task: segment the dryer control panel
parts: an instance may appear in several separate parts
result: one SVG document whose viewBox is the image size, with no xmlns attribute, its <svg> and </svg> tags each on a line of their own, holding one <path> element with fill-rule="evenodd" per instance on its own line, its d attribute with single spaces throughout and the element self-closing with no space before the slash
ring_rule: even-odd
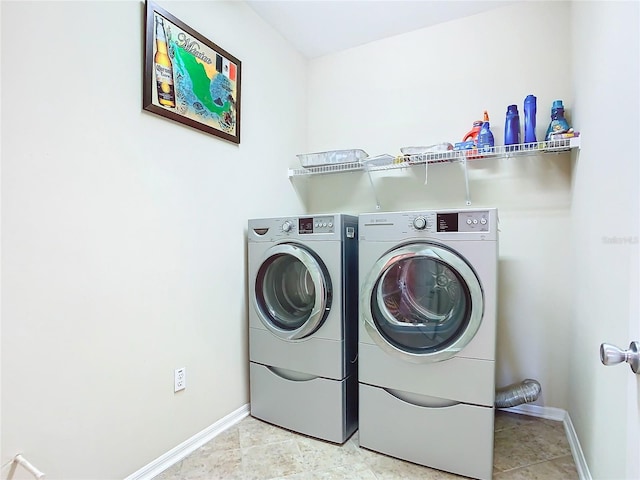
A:
<svg viewBox="0 0 640 480">
<path fill-rule="evenodd" d="M 436 213 L 436 232 L 458 232 L 489 231 L 489 212 L 485 211 L 466 211 L 464 212 L 458 212 Z"/>
<path fill-rule="evenodd" d="M 332 233 L 335 231 L 335 218 L 332 216 L 320 216 L 318 217 L 307 217 L 298 219 L 298 230 L 299 234 Z"/>
<path fill-rule="evenodd" d="M 359 239 L 366 241 L 401 241 L 411 238 L 436 238 L 443 241 L 448 240 L 497 240 L 498 223 L 497 212 L 496 208 L 486 208 L 482 209 L 468 209 L 456 210 L 452 209 L 391 212 L 364 213 L 359 216 Z"/>
<path fill-rule="evenodd" d="M 446 212 L 434 212 L 416 213 L 410 216 L 410 227 L 414 230 L 435 233 L 460 232 L 485 232 L 489 231 L 489 211 L 456 211 L 454 212 L 448 211 Z"/>
</svg>

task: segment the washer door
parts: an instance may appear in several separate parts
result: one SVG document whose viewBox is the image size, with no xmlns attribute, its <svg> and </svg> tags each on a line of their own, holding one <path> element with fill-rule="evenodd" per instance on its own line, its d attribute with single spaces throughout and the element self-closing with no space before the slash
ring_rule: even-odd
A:
<svg viewBox="0 0 640 480">
<path fill-rule="evenodd" d="M 444 360 L 452 357 L 468 344 L 475 335 L 482 321 L 484 306 L 483 290 L 475 271 L 460 255 L 443 245 L 421 242 L 401 246 L 387 253 L 378 260 L 363 283 L 361 294 L 361 309 L 367 331 L 377 345 L 390 354 L 415 363 L 424 363 Z"/>
<path fill-rule="evenodd" d="M 255 282 L 254 305 L 264 325 L 278 337 L 288 340 L 300 340 L 310 335 L 322 325 L 331 307 L 332 291 L 331 282 L 326 267 L 311 251 L 301 245 L 289 243 L 277 245 L 268 250 L 258 270 Z"/>
</svg>

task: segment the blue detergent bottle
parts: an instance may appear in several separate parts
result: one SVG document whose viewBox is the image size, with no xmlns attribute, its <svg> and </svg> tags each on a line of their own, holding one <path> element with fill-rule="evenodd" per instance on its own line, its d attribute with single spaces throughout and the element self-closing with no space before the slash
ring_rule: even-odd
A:
<svg viewBox="0 0 640 480">
<path fill-rule="evenodd" d="M 545 137 L 546 141 L 550 140 L 550 136 L 555 133 L 563 133 L 568 131 L 570 127 L 567 121 L 564 116 L 564 108 L 562 100 L 555 100 L 552 105 L 551 114 L 551 121 L 547 130 Z"/>
<path fill-rule="evenodd" d="M 537 107 L 536 103 L 537 99 L 534 95 L 528 95 L 524 101 L 524 143 L 533 143 L 537 142 L 536 137 L 536 117 Z"/>
<path fill-rule="evenodd" d="M 517 105 L 509 105 L 507 109 L 505 121 L 504 141 L 505 145 L 516 145 L 520 143 L 520 123 Z M 515 150 L 518 147 L 508 147 L 507 151 Z"/>
<path fill-rule="evenodd" d="M 490 153 L 494 146 L 494 139 L 493 134 L 490 129 L 490 125 L 488 113 L 485 109 L 484 116 L 482 126 L 478 135 L 477 143 L 478 153 Z"/>
</svg>

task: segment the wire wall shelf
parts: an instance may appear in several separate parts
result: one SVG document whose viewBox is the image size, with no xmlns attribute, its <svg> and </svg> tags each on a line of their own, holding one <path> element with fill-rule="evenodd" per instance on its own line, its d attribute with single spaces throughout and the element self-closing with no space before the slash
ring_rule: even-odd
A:
<svg viewBox="0 0 640 480">
<path fill-rule="evenodd" d="M 476 150 L 450 150 L 437 152 L 408 155 L 389 156 L 392 160 L 387 164 L 367 164 L 367 159 L 355 162 L 331 164 L 304 168 L 289 168 L 288 173 L 289 178 L 296 177 L 358 171 L 372 172 L 398 169 L 427 164 L 448 163 L 456 163 L 495 158 L 506 158 L 546 154 L 556 154 L 569 151 L 580 146 L 580 136 L 555 140 L 504 146 L 495 146 L 480 152 Z"/>
</svg>

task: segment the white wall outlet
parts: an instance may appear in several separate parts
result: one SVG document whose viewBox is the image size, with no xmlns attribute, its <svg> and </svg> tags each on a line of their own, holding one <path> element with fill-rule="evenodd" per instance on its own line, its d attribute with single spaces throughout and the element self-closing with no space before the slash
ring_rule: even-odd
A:
<svg viewBox="0 0 640 480">
<path fill-rule="evenodd" d="M 175 370 L 174 381 L 174 392 L 177 392 L 186 389 L 186 369 L 187 368 L 183 367 Z"/>
</svg>

